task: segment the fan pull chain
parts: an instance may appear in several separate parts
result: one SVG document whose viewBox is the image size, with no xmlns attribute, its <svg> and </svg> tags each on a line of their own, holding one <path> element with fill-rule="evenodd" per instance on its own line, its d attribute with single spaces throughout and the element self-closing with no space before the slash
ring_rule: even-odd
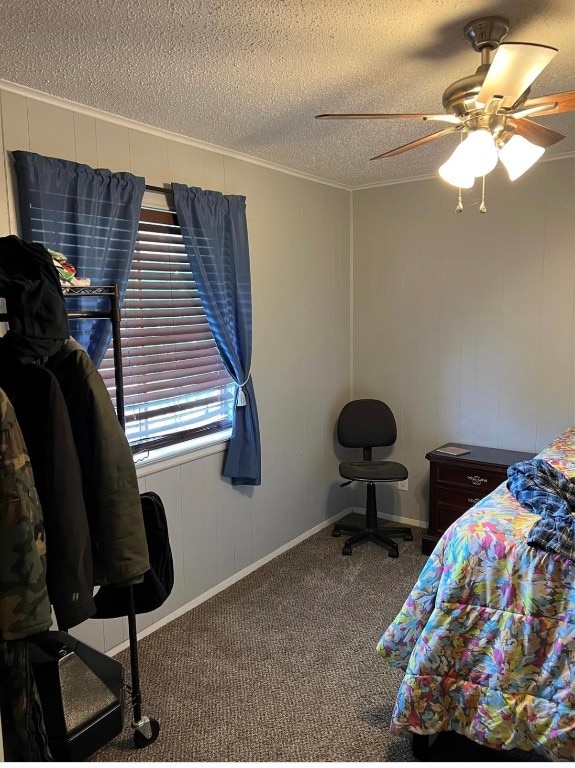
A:
<svg viewBox="0 0 575 768">
<path fill-rule="evenodd" d="M 485 176 L 483 176 L 482 179 L 482 198 L 481 203 L 479 209 L 480 213 L 486 213 L 487 210 L 485 204 Z"/>
<path fill-rule="evenodd" d="M 458 198 L 457 205 L 455 211 L 457 213 L 462 213 L 464 208 L 462 198 L 462 189 L 463 188 L 459 187 L 458 192 Z M 463 132 L 460 132 L 460 145 L 462 144 L 464 139 Z"/>
<path fill-rule="evenodd" d="M 462 189 L 460 186 L 458 193 L 458 200 L 457 205 L 455 211 L 456 213 L 460 213 L 463 211 L 464 205 L 463 207 L 462 196 Z"/>
</svg>

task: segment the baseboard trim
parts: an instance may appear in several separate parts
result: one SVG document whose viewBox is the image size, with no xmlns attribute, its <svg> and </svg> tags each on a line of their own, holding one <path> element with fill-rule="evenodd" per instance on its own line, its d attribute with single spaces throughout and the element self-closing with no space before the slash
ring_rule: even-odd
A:
<svg viewBox="0 0 575 768">
<path fill-rule="evenodd" d="M 321 530 L 331 525 L 343 517 L 351 513 L 365 514 L 365 508 L 357 507 L 349 507 L 322 522 L 250 565 L 195 598 L 151 625 L 138 632 L 137 637 L 140 640 L 156 631 L 247 576 L 251 573 Z M 380 515 L 381 519 L 397 523 L 419 527 L 425 527 L 421 521 L 401 516 L 395 517 L 387 515 Z M 108 655 L 113 656 L 129 647 L 129 639 L 107 651 Z"/>
<path fill-rule="evenodd" d="M 355 510 L 351 508 L 347 508 L 341 512 L 322 522 L 250 565 L 208 590 L 156 622 L 137 633 L 138 640 L 140 640 L 181 616 L 235 583 L 246 577 L 251 573 L 321 530 L 331 525 L 341 518 Z M 113 656 L 129 647 L 129 640 L 125 640 L 120 644 L 106 651 L 107 655 Z"/>
</svg>

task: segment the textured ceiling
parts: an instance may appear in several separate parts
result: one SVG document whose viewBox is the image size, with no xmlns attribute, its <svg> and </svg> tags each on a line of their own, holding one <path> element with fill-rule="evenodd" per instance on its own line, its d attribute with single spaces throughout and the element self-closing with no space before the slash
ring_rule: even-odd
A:
<svg viewBox="0 0 575 768">
<path fill-rule="evenodd" d="M 313 115 L 325 112 L 442 112 L 441 95 L 448 84 L 475 71 L 481 59 L 462 34 L 465 23 L 477 17 L 496 14 L 508 17 L 511 29 L 506 41 L 536 42 L 557 47 L 560 52 L 532 86 L 532 96 L 575 89 L 575 0 L 235 0 L 20 0 L 16 3 L 1 0 L 0 77 L 13 82 L 318 177 L 353 187 L 433 174 L 459 140 L 451 135 L 394 158 L 371 162 L 368 158 L 441 128 L 418 121 L 315 121 Z M 540 122 L 568 136 L 546 152 L 550 155 L 575 151 L 575 113 L 539 118 Z"/>
</svg>

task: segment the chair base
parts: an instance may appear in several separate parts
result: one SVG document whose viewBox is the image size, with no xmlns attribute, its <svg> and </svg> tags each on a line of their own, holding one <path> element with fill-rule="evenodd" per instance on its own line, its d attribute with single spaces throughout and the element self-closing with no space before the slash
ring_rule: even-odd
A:
<svg viewBox="0 0 575 768">
<path fill-rule="evenodd" d="M 342 549 L 342 555 L 351 555 L 354 547 L 360 544 L 371 541 L 388 550 L 389 557 L 396 558 L 400 555 L 397 543 L 391 537 L 401 537 L 406 541 L 413 541 L 413 535 L 410 528 L 406 526 L 387 526 L 379 527 L 377 521 L 377 510 L 375 501 L 375 487 L 374 483 L 368 483 L 366 512 L 364 525 L 346 524 L 345 519 L 334 524 L 331 535 L 338 538 L 343 532 L 356 534 L 346 540 Z"/>
</svg>

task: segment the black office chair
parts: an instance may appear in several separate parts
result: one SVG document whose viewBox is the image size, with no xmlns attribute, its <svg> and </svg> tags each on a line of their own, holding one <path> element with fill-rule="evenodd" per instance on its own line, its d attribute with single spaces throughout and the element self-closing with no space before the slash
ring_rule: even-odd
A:
<svg viewBox="0 0 575 768">
<path fill-rule="evenodd" d="M 398 546 L 390 537 L 394 536 L 403 537 L 404 541 L 413 541 L 413 536 L 410 528 L 403 526 L 386 526 L 378 527 L 375 483 L 386 483 L 402 481 L 408 478 L 408 469 L 398 462 L 379 460 L 372 460 L 372 448 L 393 445 L 398 437 L 395 419 L 389 407 L 381 401 L 372 399 L 360 399 L 349 402 L 342 410 L 337 423 L 337 441 L 344 447 L 363 449 L 363 461 L 343 462 L 339 465 L 340 476 L 348 479 L 340 487 L 348 486 L 352 481 L 367 482 L 367 491 L 365 527 L 345 523 L 345 519 L 335 524 L 331 536 L 340 536 L 342 531 L 356 534 L 347 539 L 342 549 L 342 555 L 351 555 L 353 547 L 367 541 L 372 541 L 387 549 L 390 557 L 397 558 L 399 554 Z"/>
</svg>

